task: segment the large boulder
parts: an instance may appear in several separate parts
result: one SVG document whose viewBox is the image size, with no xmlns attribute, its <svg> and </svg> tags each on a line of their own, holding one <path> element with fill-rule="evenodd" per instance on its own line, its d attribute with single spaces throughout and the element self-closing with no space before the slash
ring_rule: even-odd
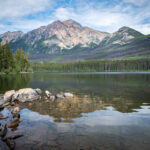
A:
<svg viewBox="0 0 150 150">
<path fill-rule="evenodd" d="M 41 96 L 39 95 L 37 91 L 31 88 L 23 88 L 25 89 L 21 89 L 15 92 L 15 93 L 12 97 L 12 101 L 19 100 L 17 101 L 24 102 L 31 101 L 40 99 Z"/>
<path fill-rule="evenodd" d="M 0 94 L 0 106 L 9 105 L 9 104 L 11 101 L 12 97 L 15 93 L 15 91 L 13 90 L 12 90 L 5 92 L 5 94 L 4 95 Z"/>
<path fill-rule="evenodd" d="M 4 99 L 4 95 L 2 94 L 0 94 L 0 107 L 3 107 L 1 106 L 5 103 Z"/>
<path fill-rule="evenodd" d="M 7 103 L 11 101 L 12 97 L 15 93 L 15 90 L 11 90 L 6 92 L 5 91 L 4 98 L 5 103 Z"/>
</svg>

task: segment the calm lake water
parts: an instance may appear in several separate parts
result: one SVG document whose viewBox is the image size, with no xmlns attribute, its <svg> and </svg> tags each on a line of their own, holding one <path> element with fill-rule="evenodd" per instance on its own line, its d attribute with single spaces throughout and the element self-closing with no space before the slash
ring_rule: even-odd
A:
<svg viewBox="0 0 150 150">
<path fill-rule="evenodd" d="M 150 73 L 103 73 L 61 74 L 39 73 L 34 74 L 12 75 L 6 75 L 0 76 L 0 93 L 3 93 L 8 90 L 15 89 L 15 90 L 26 87 L 37 88 L 44 90 L 48 90 L 53 93 L 68 92 L 73 92 L 75 96 L 73 99 L 69 99 L 68 101 L 62 100 L 56 102 L 44 101 L 42 100 L 37 102 L 18 104 L 22 109 L 20 113 L 22 121 L 16 131 L 8 130 L 8 135 L 12 135 L 20 133 L 24 134 L 24 136 L 15 140 L 16 142 L 16 150 L 84 150 L 149 150 L 150 146 Z M 7 145 L 0 140 L 0 150 L 7 150 Z M 8 109 L 5 109 L 1 112 L 6 116 L 10 113 Z"/>
</svg>

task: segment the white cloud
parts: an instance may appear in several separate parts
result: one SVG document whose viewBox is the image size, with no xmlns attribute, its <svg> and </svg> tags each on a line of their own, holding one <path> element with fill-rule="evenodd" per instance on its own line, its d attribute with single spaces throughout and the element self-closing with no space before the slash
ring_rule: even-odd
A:
<svg viewBox="0 0 150 150">
<path fill-rule="evenodd" d="M 127 26 L 135 28 L 141 32 L 146 34 L 150 34 L 150 30 L 149 29 L 150 25 L 150 21 L 148 21 L 150 17 L 150 10 L 149 12 L 150 5 L 150 1 L 146 0 L 125 0 L 121 1 L 114 5 L 108 5 L 106 1 L 102 3 L 102 2 L 93 1 L 87 3 L 87 0 L 81 0 L 83 1 L 75 0 L 76 2 L 75 4 L 72 0 L 66 5 L 62 5 L 62 7 L 57 7 L 55 4 L 54 0 L 22 0 L 24 1 L 18 0 L 6 0 L 2 1 L 0 0 L 0 10 L 2 10 L 0 14 L 0 22 L 1 20 L 0 29 L 0 33 L 6 32 L 8 30 L 14 31 L 15 30 L 21 30 L 26 32 L 44 25 L 50 24 L 52 20 L 58 20 L 56 19 L 63 20 L 71 19 L 75 20 L 80 23 L 84 26 L 88 26 L 92 28 L 107 32 L 115 32 L 119 28 L 123 26 Z M 27 19 L 27 16 L 30 16 L 35 14 L 34 18 Z M 141 7 L 134 7 L 131 3 L 138 6 L 145 5 Z M 54 9 L 55 7 L 52 8 L 52 6 L 56 6 L 58 9 Z M 46 14 L 41 13 L 39 12 L 43 12 Z M 64 0 L 59 0 L 62 1 Z"/>
<path fill-rule="evenodd" d="M 137 30 L 143 33 L 144 34 L 150 34 L 150 24 L 141 24 L 143 25 L 139 25 L 131 26 L 136 30 Z"/>
<path fill-rule="evenodd" d="M 65 20 L 70 18 L 71 16 L 71 18 L 76 16 L 76 15 L 73 10 L 72 8 L 66 8 L 68 9 L 64 8 L 60 8 L 56 9 L 56 10 L 54 14 L 57 19 L 61 20 Z"/>
<path fill-rule="evenodd" d="M 51 22 L 52 19 L 49 16 L 39 15 L 36 14 L 38 13 L 50 11 L 55 4 L 54 0 L 4 0 L 0 0 L 0 11 L 1 9 L 0 16 L 0 23 L 1 21 L 0 28 L 0 33 L 3 33 L 9 30 L 10 31 L 20 30 L 26 32 L 36 28 L 40 26 L 46 25 Z M 33 18 L 32 20 L 31 15 L 37 15 Z"/>
<path fill-rule="evenodd" d="M 146 3 L 148 0 L 124 0 L 124 2 L 129 3 L 131 3 L 135 5 L 140 6 Z"/>
<path fill-rule="evenodd" d="M 55 18 L 62 20 L 70 19 L 70 18 L 75 20 L 82 24 L 82 25 L 97 29 L 102 31 L 111 32 L 115 32 L 119 28 L 123 26 L 136 27 L 134 28 L 145 34 L 150 34 L 149 25 L 150 23 L 145 24 L 143 25 L 142 23 L 145 18 L 149 18 L 150 16 L 149 9 L 149 5 L 146 6 L 144 10 L 140 8 L 135 10 L 132 6 L 127 5 L 126 8 L 123 4 L 122 2 L 114 7 L 111 7 L 107 8 L 102 6 L 104 5 L 99 5 L 93 6 L 93 4 L 89 5 L 91 4 L 83 5 L 86 7 L 68 8 L 57 8 L 54 14 Z"/>
<path fill-rule="evenodd" d="M 30 31 L 34 29 L 41 27 L 39 26 L 44 26 L 48 24 L 52 23 L 53 20 L 48 20 L 48 19 L 46 20 L 15 20 L 11 21 L 11 25 L 8 25 L 0 24 L 0 33 L 4 33 L 4 31 L 16 31 L 20 30 L 25 32 Z"/>
<path fill-rule="evenodd" d="M 45 11 L 45 9 L 52 5 L 52 0 L 1 0 L 0 3 L 0 11 L 1 9 L 0 15 L 0 19 L 5 18 L 16 17 L 14 18 L 19 17 L 20 17 L 31 14 L 38 12 Z"/>
</svg>

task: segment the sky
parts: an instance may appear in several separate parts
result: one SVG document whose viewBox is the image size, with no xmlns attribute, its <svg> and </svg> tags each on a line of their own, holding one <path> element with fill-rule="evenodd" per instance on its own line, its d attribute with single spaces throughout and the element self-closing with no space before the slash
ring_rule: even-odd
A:
<svg viewBox="0 0 150 150">
<path fill-rule="evenodd" d="M 145 34 L 150 34 L 150 0 L 0 0 L 0 34 L 9 31 L 20 31 L 27 32 L 37 28 L 41 26 L 44 26 L 49 24 L 56 20 L 65 21 L 63 20 L 72 19 L 80 23 L 81 25 L 90 27 L 94 29 L 111 33 L 116 31 L 123 26 L 127 26 L 135 29 Z"/>
</svg>

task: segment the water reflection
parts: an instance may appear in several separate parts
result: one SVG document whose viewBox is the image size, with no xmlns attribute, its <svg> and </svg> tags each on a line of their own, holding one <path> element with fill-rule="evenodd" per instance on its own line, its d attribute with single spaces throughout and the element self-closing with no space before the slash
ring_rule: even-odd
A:
<svg viewBox="0 0 150 150">
<path fill-rule="evenodd" d="M 13 74 L 9 75 L 0 75 L 0 93 L 4 93 L 5 91 L 12 90 L 12 89 L 17 90 L 22 88 L 29 87 L 29 85 L 32 74 Z"/>
<path fill-rule="evenodd" d="M 121 150 L 149 150 L 150 144 L 150 94 L 150 74 L 86 74 L 64 75 L 50 74 L 46 73 L 42 74 L 38 73 L 39 74 L 22 75 L 17 79 L 13 79 L 16 77 L 0 78 L 0 83 L 3 83 L 0 87 L 0 92 L 2 93 L 8 89 L 18 89 L 24 87 L 40 88 L 44 90 L 47 89 L 54 93 L 69 91 L 74 93 L 75 97 L 67 100 L 59 100 L 55 102 L 52 102 L 44 100 L 22 104 L 18 104 L 21 108 L 21 119 L 23 120 L 19 125 L 16 132 L 23 133 L 25 136 L 16 140 L 16 150 L 41 150 L 57 149 L 66 150 L 75 150 L 79 149 L 88 150 L 94 149 Z M 5 143 L 0 142 L 0 149 L 7 149 L 4 144 Z M 3 113 L 9 113 L 9 110 L 4 110 Z M 4 83 L 7 79 L 8 88 Z M 14 80 L 13 84 L 10 83 Z"/>
<path fill-rule="evenodd" d="M 150 122 L 149 113 L 150 115 L 150 106 L 142 105 L 141 108 L 136 110 L 136 112 L 128 113 L 123 113 L 119 112 L 111 106 L 103 106 L 106 108 L 101 110 L 97 110 L 93 112 L 86 113 L 82 113 L 82 117 L 72 118 L 73 123 L 67 122 L 56 122 L 54 117 L 47 115 L 42 115 L 37 112 L 31 110 L 26 108 L 21 110 L 21 117 L 23 121 L 19 126 L 17 132 L 25 135 L 24 137 L 17 139 L 16 143 L 16 150 L 35 150 L 39 149 L 44 150 L 54 149 L 71 150 L 83 149 L 87 150 L 94 149 L 100 149 L 98 150 L 105 149 L 115 150 L 117 149 L 130 150 L 134 149 L 139 150 L 149 150 L 150 142 L 149 143 L 150 137 L 150 133 L 149 135 L 150 130 L 149 126 Z M 0 142 L 1 146 L 7 150 L 4 144 Z M 9 113 L 5 109 L 5 113 Z"/>
</svg>

